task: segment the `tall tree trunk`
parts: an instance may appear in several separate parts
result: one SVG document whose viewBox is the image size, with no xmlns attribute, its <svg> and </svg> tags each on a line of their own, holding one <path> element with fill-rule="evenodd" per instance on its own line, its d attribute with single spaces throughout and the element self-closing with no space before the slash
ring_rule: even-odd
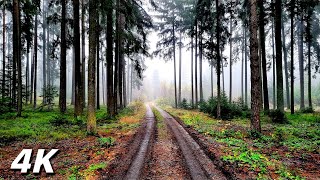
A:
<svg viewBox="0 0 320 180">
<path fill-rule="evenodd" d="M 103 62 L 101 68 L 102 68 L 101 72 L 102 70 L 102 95 L 103 97 L 102 96 L 103 100 L 103 105 L 106 105 L 105 92 L 105 83 L 104 68 L 104 64 Z"/>
<path fill-rule="evenodd" d="M 3 41 L 2 48 L 3 52 L 2 61 L 3 59 L 2 64 L 2 68 L 3 66 L 2 73 L 2 90 L 1 95 L 2 93 L 2 98 L 3 100 L 6 95 L 5 94 L 5 89 L 6 73 L 5 68 L 6 70 L 6 60 L 5 62 L 6 56 L 6 43 L 5 45 L 6 41 L 5 42 L 6 34 L 6 17 L 5 8 L 4 6 L 2 12 L 3 16 L 3 20 L 2 23 L 3 23 L 2 40 Z"/>
<path fill-rule="evenodd" d="M 299 23 L 298 24 L 299 28 L 298 26 L 298 49 L 299 61 L 299 65 L 300 83 L 300 109 L 306 108 L 305 107 L 304 90 L 304 67 L 303 50 L 303 20 L 301 16 Z"/>
<path fill-rule="evenodd" d="M 282 9 L 281 11 L 282 4 L 282 0 L 276 0 L 275 3 L 275 32 L 276 52 L 276 64 L 277 84 L 277 109 L 283 111 L 284 111 L 284 107 L 283 88 L 283 79 L 282 56 L 282 52 L 281 33 L 281 19 Z"/>
<path fill-rule="evenodd" d="M 176 49 L 175 51 L 176 47 L 175 34 L 175 22 L 173 22 L 172 27 L 173 27 L 172 31 L 174 39 L 173 37 L 173 52 L 174 68 L 174 83 L 175 99 L 175 108 L 179 107 L 178 106 L 177 101 L 177 89 L 176 85 L 177 87 L 176 78 Z"/>
<path fill-rule="evenodd" d="M 75 48 L 73 45 L 72 50 L 72 90 L 71 101 L 71 105 L 75 105 L 75 68 L 76 70 L 75 65 Z"/>
<path fill-rule="evenodd" d="M 286 104 L 288 109 L 290 109 L 290 103 L 289 86 L 289 79 L 288 66 L 287 49 L 285 41 L 285 37 L 284 24 L 284 20 L 282 17 L 281 23 L 282 39 L 283 56 L 284 60 L 285 79 L 286 93 Z"/>
<path fill-rule="evenodd" d="M 45 101 L 46 94 L 45 96 L 45 90 L 47 82 L 46 80 L 47 80 L 47 62 L 46 63 L 47 59 L 47 33 L 46 35 L 47 29 L 47 21 L 46 17 L 47 15 L 45 11 L 46 11 L 45 5 L 43 3 L 43 26 L 42 24 L 43 32 L 43 48 L 42 52 L 43 58 L 42 65 L 42 69 L 43 87 L 43 104 L 47 103 Z M 36 91 L 36 89 L 33 90 Z M 34 98 L 36 98 L 35 96 Z M 36 70 L 35 71 L 36 73 Z"/>
<path fill-rule="evenodd" d="M 291 53 L 291 74 L 290 72 L 291 78 L 291 109 L 291 114 L 294 114 L 294 8 L 295 0 L 291 0 L 291 5 L 290 9 L 291 13 L 290 15 L 291 21 Z"/>
<path fill-rule="evenodd" d="M 17 103 L 17 116 L 19 117 L 21 116 L 22 108 L 22 74 L 21 63 L 20 38 L 21 34 L 20 33 L 20 12 L 19 3 L 21 3 L 17 0 L 13 0 L 13 60 L 15 65 L 16 63 L 18 74 L 18 80 L 17 78 L 18 84 Z M 15 81 L 13 84 L 14 87 L 14 89 L 16 85 Z M 14 72 L 14 77 L 16 74 L 16 72 Z M 15 95 L 15 90 L 14 92 L 14 97 Z M 16 77 L 13 78 L 16 79 Z"/>
<path fill-rule="evenodd" d="M 200 72 L 199 76 L 200 76 L 199 82 L 200 98 L 201 103 L 204 99 L 203 98 L 203 75 L 202 71 L 203 71 L 202 65 L 203 57 L 203 43 L 202 30 L 200 30 L 199 39 L 199 74 Z"/>
<path fill-rule="evenodd" d="M 244 57 L 245 51 L 244 38 L 242 38 L 242 52 L 241 67 L 241 101 L 243 105 L 244 103 Z M 243 33 L 242 33 L 244 37 L 244 33 L 245 29 L 243 26 Z"/>
<path fill-rule="evenodd" d="M 26 68 L 25 72 L 26 70 L 25 85 L 25 103 L 28 104 L 29 96 L 29 85 L 30 87 L 29 81 L 29 77 L 30 73 L 29 75 L 30 71 L 29 73 L 30 63 L 30 41 L 27 41 L 27 57 Z"/>
<path fill-rule="evenodd" d="M 225 93 L 225 85 L 224 70 L 224 64 L 222 60 L 220 61 L 221 63 L 221 71 L 222 85 L 222 91 L 224 95 Z M 220 51 L 221 56 L 222 56 L 222 52 Z"/>
<path fill-rule="evenodd" d="M 83 96 L 82 92 L 83 88 L 82 85 L 83 85 L 82 81 L 81 62 L 80 55 L 81 51 L 80 46 L 80 12 L 79 14 L 80 8 L 80 4 L 79 0 L 73 0 L 73 11 L 74 19 L 73 23 L 74 27 L 74 55 L 75 71 L 74 69 L 75 75 L 75 98 L 74 115 L 75 117 L 79 116 L 83 114 Z"/>
<path fill-rule="evenodd" d="M 113 2 L 112 0 L 108 0 L 107 20 L 107 33 L 106 37 L 107 43 L 107 107 L 108 115 L 114 117 L 115 113 L 114 104 L 114 95 L 113 91 L 114 87 L 113 80 Z"/>
<path fill-rule="evenodd" d="M 220 52 L 220 48 L 219 50 L 220 44 L 220 15 L 219 4 L 219 0 L 216 0 L 216 9 L 217 13 L 216 20 L 217 21 L 216 28 L 216 32 L 217 44 L 216 48 L 217 58 L 217 117 L 215 118 L 220 119 L 221 117 L 221 95 L 220 78 L 221 63 Z"/>
<path fill-rule="evenodd" d="M 123 59 L 123 107 L 126 107 L 127 105 L 127 88 L 126 81 L 127 83 L 126 74 L 126 62 L 124 57 Z"/>
<path fill-rule="evenodd" d="M 229 103 L 233 102 L 232 101 L 232 62 L 233 64 L 232 59 L 232 29 L 233 31 L 232 27 L 233 29 L 232 24 L 232 15 L 230 18 L 230 37 L 229 41 L 230 47 L 230 73 L 229 71 L 230 75 L 230 79 L 229 92 Z M 232 7 L 232 4 L 231 5 Z"/>
<path fill-rule="evenodd" d="M 123 32 L 122 32 L 124 28 L 125 19 L 123 14 L 121 13 L 119 16 L 120 20 L 119 29 L 120 30 L 119 35 L 119 73 L 119 82 L 118 86 L 119 92 L 119 102 L 120 108 L 121 108 L 125 107 L 123 105 L 123 75 L 124 67 L 123 63 L 124 63 L 123 44 L 123 38 L 122 36 Z"/>
<path fill-rule="evenodd" d="M 114 105 L 115 113 L 117 113 L 118 109 L 118 100 L 119 96 L 118 92 L 119 88 L 119 52 L 120 46 L 119 42 L 120 34 L 120 26 L 119 28 L 120 22 L 120 0 L 116 0 L 116 29 L 115 36 L 116 34 L 115 43 L 115 59 L 114 64 L 115 62 L 114 71 Z"/>
<path fill-rule="evenodd" d="M 97 40 L 96 38 L 97 45 L 97 49 L 96 53 L 97 59 L 97 66 L 96 70 L 97 68 L 96 79 L 97 83 L 95 84 L 97 85 L 96 90 L 96 94 L 97 92 L 96 97 L 97 95 L 96 100 L 96 107 L 99 111 L 100 107 L 100 51 L 99 53 L 100 49 L 100 44 L 99 40 L 100 36 L 100 27 L 99 16 L 98 14 L 97 21 L 97 27 L 96 32 L 97 30 Z"/>
<path fill-rule="evenodd" d="M 85 59 L 86 61 L 85 52 L 85 33 L 86 35 L 85 26 L 85 14 L 86 10 L 85 5 L 85 0 L 81 0 L 81 5 L 82 3 L 81 9 L 82 7 L 81 14 L 81 41 L 82 45 L 81 50 L 82 55 L 81 56 L 82 60 L 81 67 L 81 73 L 82 85 L 82 89 L 80 91 L 82 98 L 80 103 L 81 103 L 84 108 L 85 106 L 85 81 L 86 83 L 85 76 L 85 66 L 86 64 Z"/>
<path fill-rule="evenodd" d="M 61 31 L 61 43 L 60 62 L 60 82 L 59 101 L 59 105 L 60 113 L 65 113 L 66 109 L 66 0 L 62 0 L 61 2 L 62 6 L 62 12 Z M 76 44 L 73 45 L 76 46 Z"/>
<path fill-rule="evenodd" d="M 195 37 L 196 35 L 195 40 L 195 104 L 197 110 L 198 107 L 198 66 L 197 68 L 198 64 L 197 62 L 198 58 L 198 24 L 196 20 L 196 26 Z"/>
<path fill-rule="evenodd" d="M 194 107 L 194 73 L 193 75 L 194 71 L 193 69 L 194 69 L 193 65 L 194 67 L 193 63 L 194 59 L 194 49 L 193 51 L 194 47 L 193 40 L 193 34 L 191 37 L 191 104 L 193 109 Z"/>
<path fill-rule="evenodd" d="M 33 97 L 34 95 L 34 100 L 33 105 L 34 109 L 36 108 L 37 94 L 37 60 L 38 52 L 37 54 L 38 50 L 37 48 L 38 44 L 38 29 L 37 31 L 38 25 L 38 17 L 36 14 L 35 21 L 35 26 L 34 43 L 34 48 L 33 65 L 34 63 L 33 68 L 33 76 L 32 81 L 33 79 L 34 84 L 31 83 L 31 86 L 33 86 L 34 93 Z"/>
<path fill-rule="evenodd" d="M 245 59 L 244 63 L 245 69 L 245 90 L 244 95 L 245 93 L 245 98 L 244 100 L 245 106 L 248 106 L 248 74 L 247 76 L 248 72 L 247 59 L 248 55 L 246 54 L 248 54 L 247 49 L 247 36 L 246 25 L 244 29 L 244 35 L 245 47 L 244 51 L 245 49 Z"/>
<path fill-rule="evenodd" d="M 276 72 L 275 57 L 275 50 L 274 46 L 275 48 L 274 37 L 274 22 L 272 22 L 272 28 L 271 26 L 272 32 L 271 34 L 272 38 L 272 56 L 273 72 L 273 109 L 276 109 L 276 103 L 277 105 L 276 100 Z"/>
<path fill-rule="evenodd" d="M 180 38 L 179 36 L 180 41 L 179 46 L 179 84 L 178 97 L 179 106 L 181 103 L 181 75 L 182 73 L 181 74 L 182 66 L 181 62 L 182 60 L 182 54 L 181 50 L 182 48 L 182 44 L 181 40 L 182 42 L 181 33 L 180 31 Z"/>
<path fill-rule="evenodd" d="M 265 39 L 265 30 L 264 25 L 265 27 L 264 21 L 265 15 L 263 3 L 263 0 L 259 0 L 258 7 L 259 5 L 259 30 L 261 49 L 261 55 L 262 67 L 263 85 L 263 94 L 264 110 L 265 112 L 269 112 L 269 103 L 268 86 L 267 73 L 266 58 Z"/>
<path fill-rule="evenodd" d="M 311 21 L 310 23 L 312 16 L 312 12 L 313 14 L 312 8 L 308 7 L 307 21 L 306 34 L 307 34 L 306 39 L 308 51 L 308 64 L 307 68 L 308 74 L 308 107 L 312 109 L 312 94 L 311 75 L 311 45 L 312 41 L 311 28 Z"/>
<path fill-rule="evenodd" d="M 257 33 L 258 29 L 257 5 L 257 0 L 250 0 L 251 5 L 250 9 L 251 13 L 250 18 L 250 52 L 251 80 L 251 109 L 252 113 L 251 120 L 251 129 L 256 132 L 261 132 L 260 117 L 260 106 L 261 88 L 260 83 L 261 75 L 259 67 L 258 45 Z"/>
<path fill-rule="evenodd" d="M 97 9 L 97 3 L 93 0 L 89 0 L 89 51 L 88 72 L 88 107 L 87 128 L 87 133 L 90 134 L 96 134 L 96 117 L 95 113 L 96 109 L 95 106 L 96 94 L 95 90 L 96 86 L 96 79 L 95 75 L 96 65 L 96 47 L 97 47 L 96 43 L 97 31 L 96 32 L 97 26 L 97 20 L 98 16 Z"/>
</svg>

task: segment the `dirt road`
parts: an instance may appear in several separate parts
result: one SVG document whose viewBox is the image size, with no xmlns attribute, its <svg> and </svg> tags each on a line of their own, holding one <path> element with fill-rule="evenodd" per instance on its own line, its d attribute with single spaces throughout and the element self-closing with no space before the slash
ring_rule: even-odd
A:
<svg viewBox="0 0 320 180">
<path fill-rule="evenodd" d="M 134 143 L 139 142 L 139 146 L 128 151 L 128 156 L 133 155 L 131 158 L 131 162 L 127 169 L 121 176 L 112 176 L 121 179 L 197 179 L 195 180 L 204 179 L 212 179 L 223 180 L 228 178 L 220 171 L 218 169 L 197 143 L 179 123 L 170 115 L 159 107 L 154 108 L 159 112 L 156 118 L 152 111 L 151 107 L 147 104 L 147 111 L 145 121 L 146 125 L 140 130 L 142 135 L 138 135 L 139 141 L 135 139 Z M 127 157 L 124 156 L 122 160 L 127 161 Z"/>
</svg>

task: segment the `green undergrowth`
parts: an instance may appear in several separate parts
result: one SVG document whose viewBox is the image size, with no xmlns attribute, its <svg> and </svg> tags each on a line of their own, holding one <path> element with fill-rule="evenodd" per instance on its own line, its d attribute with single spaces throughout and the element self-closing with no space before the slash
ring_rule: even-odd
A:
<svg viewBox="0 0 320 180">
<path fill-rule="evenodd" d="M 22 115 L 22 117 L 16 117 L 16 113 L 8 113 L 0 114 L 0 146 L 7 145 L 14 141 L 22 141 L 33 142 L 48 143 L 76 137 L 86 137 L 86 115 L 80 116 L 75 118 L 73 114 L 73 108 L 68 106 L 66 114 L 60 115 L 58 107 L 54 107 L 52 111 L 34 110 L 29 106 L 24 108 Z M 140 102 L 138 107 L 137 103 L 133 106 L 124 109 L 114 118 L 109 118 L 106 112 L 106 107 L 101 107 L 101 109 L 96 111 L 98 129 L 104 129 L 107 131 L 113 128 L 116 128 L 124 130 L 135 128 L 139 126 L 139 123 L 123 122 L 119 122 L 127 116 L 133 116 L 145 106 Z M 83 113 L 87 113 L 85 109 Z"/>
<path fill-rule="evenodd" d="M 320 125 L 319 121 L 320 115 L 315 113 L 311 114 L 300 113 L 292 115 L 288 113 L 285 114 L 287 121 L 286 123 L 274 123 L 270 117 L 266 116 L 261 116 L 261 121 L 263 133 L 253 137 L 250 131 L 250 120 L 245 118 L 238 118 L 227 121 L 217 120 L 204 113 L 179 109 L 167 108 L 166 110 L 170 112 L 171 114 L 180 118 L 187 127 L 191 127 L 212 140 L 222 145 L 223 154 L 221 157 L 222 161 L 228 162 L 242 168 L 246 168 L 250 171 L 255 172 L 257 179 L 270 179 L 270 171 L 278 175 L 280 179 L 303 179 L 294 170 L 290 170 L 286 167 L 286 163 L 281 161 L 284 158 L 293 158 L 289 155 L 293 152 L 310 153 L 319 153 L 320 139 Z M 287 151 L 286 155 L 278 153 L 277 148 L 283 149 L 284 146 Z"/>
</svg>

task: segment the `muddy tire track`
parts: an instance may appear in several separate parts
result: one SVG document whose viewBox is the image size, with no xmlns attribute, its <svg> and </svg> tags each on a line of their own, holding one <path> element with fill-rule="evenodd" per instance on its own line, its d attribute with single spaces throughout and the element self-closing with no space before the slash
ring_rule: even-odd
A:
<svg viewBox="0 0 320 180">
<path fill-rule="evenodd" d="M 163 110 L 158 107 L 156 108 L 164 118 L 164 121 L 167 123 L 176 139 L 182 152 L 192 179 L 207 179 L 226 180 L 227 178 L 214 164 L 201 148 L 198 144 L 188 133 L 173 117 Z"/>
</svg>

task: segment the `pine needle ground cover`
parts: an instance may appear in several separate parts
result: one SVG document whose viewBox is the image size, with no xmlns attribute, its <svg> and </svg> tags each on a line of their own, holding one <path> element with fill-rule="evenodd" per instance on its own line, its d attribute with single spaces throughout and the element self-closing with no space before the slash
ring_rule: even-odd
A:
<svg viewBox="0 0 320 180">
<path fill-rule="evenodd" d="M 258 137 L 252 137 L 250 131 L 250 120 L 241 118 L 227 121 L 217 120 L 202 112 L 178 109 L 168 108 L 166 110 L 176 117 L 180 119 L 186 127 L 196 130 L 207 142 L 214 145 L 213 152 L 223 163 L 225 169 L 231 170 L 236 177 L 244 178 L 251 177 L 255 179 L 319 179 L 320 163 L 319 147 L 320 143 L 320 114 L 297 114 L 293 115 L 287 114 L 288 124 L 281 124 L 273 123 L 269 117 L 263 116 L 262 121 L 262 134 Z"/>
</svg>

